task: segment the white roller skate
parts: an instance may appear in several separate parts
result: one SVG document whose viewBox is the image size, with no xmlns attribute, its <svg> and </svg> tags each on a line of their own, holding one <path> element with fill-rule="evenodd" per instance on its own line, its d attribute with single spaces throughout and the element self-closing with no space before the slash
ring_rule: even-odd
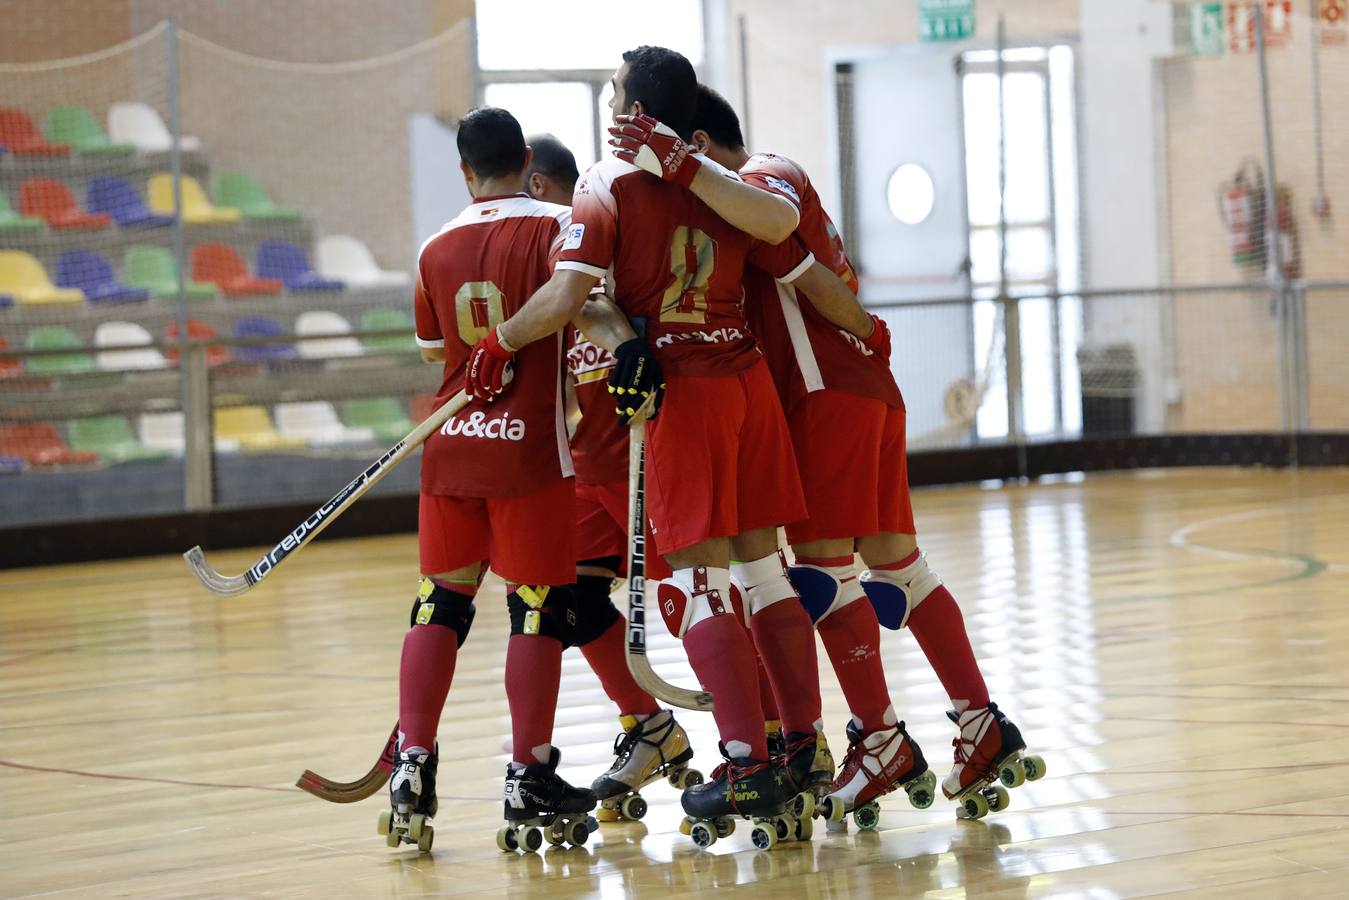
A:
<svg viewBox="0 0 1349 900">
<path fill-rule="evenodd" d="M 434 838 L 434 829 L 430 823 L 437 811 L 438 805 L 435 788 L 435 780 L 439 751 L 430 751 L 420 747 L 413 747 L 399 752 L 389 784 L 391 807 L 380 812 L 377 823 L 378 833 L 385 836 L 387 846 L 397 847 L 402 843 L 414 844 L 423 852 L 431 850 Z"/>
<path fill-rule="evenodd" d="M 863 831 L 877 828 L 879 820 L 879 797 L 903 787 L 912 807 L 929 808 L 935 797 L 936 777 L 928 768 L 920 747 L 908 736 L 903 722 L 863 734 L 856 722 L 850 722 L 846 729 L 850 744 L 841 770 L 819 808 L 821 816 L 835 826 L 851 811 L 854 823 Z"/>
<path fill-rule="evenodd" d="M 1018 728 L 991 702 L 987 707 L 967 709 L 963 714 L 950 711 L 946 714 L 959 728 L 960 734 L 954 741 L 954 765 L 942 784 L 943 795 L 958 802 L 957 817 L 963 819 L 977 819 L 1008 807 L 1010 800 L 1008 789 L 1042 778 L 1046 770 L 1043 758 L 1037 755 L 1024 755 L 1026 746 Z"/>
<path fill-rule="evenodd" d="M 782 841 L 802 839 L 801 823 L 786 810 L 793 789 L 784 783 L 783 769 L 769 761 L 728 757 L 723 744 L 721 748 L 725 762 L 714 770 L 711 782 L 688 788 L 680 799 L 686 815 L 680 825 L 681 833 L 690 836 L 696 846 L 705 848 L 734 832 L 736 818 L 750 819 L 753 823 L 751 842 L 759 850 L 769 850 Z"/>
<path fill-rule="evenodd" d="M 595 814 L 598 821 L 641 820 L 648 810 L 647 801 L 639 794 L 640 788 L 665 777 L 673 787 L 682 790 L 703 782 L 702 774 L 688 766 L 693 754 L 687 735 L 668 709 L 662 711 L 641 722 L 630 716 L 619 717 L 624 731 L 616 737 L 614 748 L 615 761 L 609 770 L 594 781 L 591 788 L 601 803 Z"/>
<path fill-rule="evenodd" d="M 504 852 L 516 851 L 537 852 L 543 844 L 581 846 L 599 825 L 589 813 L 597 804 L 592 790 L 571 786 L 555 773 L 561 753 L 553 746 L 548 763 L 536 763 L 526 766 L 508 762 L 504 790 L 504 825 L 497 831 L 497 846 Z"/>
</svg>

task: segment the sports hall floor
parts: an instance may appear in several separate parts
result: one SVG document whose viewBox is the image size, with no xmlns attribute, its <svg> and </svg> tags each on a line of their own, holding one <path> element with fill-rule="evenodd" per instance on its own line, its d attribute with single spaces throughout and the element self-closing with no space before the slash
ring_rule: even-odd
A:
<svg viewBox="0 0 1349 900">
<path fill-rule="evenodd" d="M 745 828 L 703 853 L 677 832 L 677 795 L 663 782 L 646 789 L 651 809 L 643 823 L 608 825 L 584 848 L 520 857 L 494 848 L 508 721 L 502 683 L 504 604 L 488 590 L 459 667 L 442 726 L 441 807 L 433 856 L 386 849 L 374 826 L 382 796 L 351 806 L 327 805 L 289 786 L 304 767 L 344 781 L 367 771 L 394 721 L 399 647 L 417 577 L 413 537 L 318 542 L 244 598 L 223 602 L 204 593 L 176 557 L 0 572 L 0 896 L 195 897 L 624 897 L 718 895 L 722 897 L 1069 896 L 1100 898 L 1183 892 L 1231 898 L 1345 896 L 1349 882 L 1349 469 L 1274 471 L 1215 469 L 1132 473 L 995 489 L 963 488 L 921 491 L 916 504 L 930 559 L 961 602 L 994 694 L 1047 761 L 1049 776 L 1012 792 L 1012 808 L 981 822 L 958 822 L 945 802 L 920 813 L 892 795 L 876 833 L 817 834 L 812 843 L 756 852 Z M 584 783 L 607 765 L 617 722 L 575 651 L 567 654 L 556 736 L 567 777 Z M 909 634 L 884 635 L 896 704 L 941 774 L 951 757 L 943 694 Z M 711 716 L 685 713 L 705 772 L 715 763 Z M 825 702 L 831 741 L 841 750 L 845 711 L 832 674 L 825 673 Z M 662 632 L 653 656 L 666 678 L 689 680 L 680 651 Z M 217 569 L 233 574 L 257 558 L 254 551 L 211 554 Z"/>
</svg>

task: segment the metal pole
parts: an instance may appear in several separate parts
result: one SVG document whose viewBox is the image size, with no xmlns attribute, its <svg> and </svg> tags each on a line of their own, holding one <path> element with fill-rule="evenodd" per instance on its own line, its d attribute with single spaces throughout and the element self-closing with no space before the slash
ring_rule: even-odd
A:
<svg viewBox="0 0 1349 900">
<path fill-rule="evenodd" d="M 1313 200 L 1313 213 L 1319 218 L 1325 218 L 1328 213 L 1328 199 L 1325 188 L 1324 153 L 1322 122 L 1322 98 L 1320 82 L 1319 50 L 1320 34 L 1320 19 L 1314 14 L 1312 18 L 1310 41 L 1310 49 L 1312 92 L 1313 142 L 1316 170 L 1316 194 Z"/>
<path fill-rule="evenodd" d="M 1008 296 L 1007 273 L 1006 157 L 1007 127 L 1005 104 L 1005 20 L 1000 14 L 996 30 L 997 60 L 996 66 L 998 109 L 998 186 L 999 196 L 998 219 L 999 248 L 998 271 L 998 301 L 1004 309 L 1004 355 L 1007 397 L 1008 439 L 1018 446 L 1019 469 L 1024 476 L 1026 470 L 1024 448 L 1024 425 L 1022 419 L 1022 384 L 1019 315 L 1018 303 Z"/>
<path fill-rule="evenodd" d="M 470 93 L 469 108 L 476 107 L 482 105 L 484 88 L 481 81 L 478 51 L 478 33 L 476 17 L 470 17 L 468 21 L 468 72 Z"/>
<path fill-rule="evenodd" d="M 752 148 L 754 144 L 751 137 L 751 128 L 747 28 L 747 16 L 742 13 L 737 18 L 738 32 L 741 103 L 740 116 L 743 136 L 746 142 L 746 146 Z"/>
</svg>

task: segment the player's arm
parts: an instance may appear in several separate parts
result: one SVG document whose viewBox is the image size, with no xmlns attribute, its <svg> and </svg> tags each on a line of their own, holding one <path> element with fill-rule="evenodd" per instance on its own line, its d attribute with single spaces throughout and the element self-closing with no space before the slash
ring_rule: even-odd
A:
<svg viewBox="0 0 1349 900">
<path fill-rule="evenodd" d="M 743 183 L 714 164 L 702 162 L 693 155 L 693 149 L 666 126 L 651 117 L 644 116 L 617 116 L 609 130 L 614 154 L 646 171 L 687 188 L 731 225 L 769 244 L 782 243 L 799 224 L 799 212 L 791 202 L 780 196 Z"/>
<path fill-rule="evenodd" d="M 434 309 L 419 272 L 414 294 L 415 332 L 416 341 L 423 361 L 427 363 L 442 364 L 446 357 L 444 346 L 444 339 Z"/>
<path fill-rule="evenodd" d="M 592 342 L 611 352 L 616 351 L 618 347 L 637 336 L 629 320 L 617 306 L 602 293 L 593 293 L 572 321 L 581 332 Z"/>
<path fill-rule="evenodd" d="M 804 294 L 819 313 L 832 324 L 857 337 L 868 349 L 888 357 L 890 343 L 888 329 L 883 320 L 867 312 L 856 296 L 840 278 L 826 266 L 817 261 L 791 283 L 800 293 Z"/>
</svg>

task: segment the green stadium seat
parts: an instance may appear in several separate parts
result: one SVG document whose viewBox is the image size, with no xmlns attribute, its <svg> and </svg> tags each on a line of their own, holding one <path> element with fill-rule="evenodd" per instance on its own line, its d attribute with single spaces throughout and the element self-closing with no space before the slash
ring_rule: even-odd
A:
<svg viewBox="0 0 1349 900">
<path fill-rule="evenodd" d="M 147 447 L 141 444 L 134 435 L 129 422 L 124 416 L 114 414 L 73 420 L 68 424 L 69 446 L 76 451 L 95 452 L 104 462 L 119 463 L 166 458 L 169 454 L 166 450 Z"/>
<path fill-rule="evenodd" d="M 416 349 L 415 335 L 415 325 L 412 317 L 402 310 L 386 307 L 378 307 L 367 311 L 361 316 L 360 325 L 362 331 L 389 330 L 398 329 L 405 333 L 401 336 L 396 335 L 363 338 L 363 342 L 369 351 L 411 351 Z"/>
<path fill-rule="evenodd" d="M 406 436 L 413 429 L 414 424 L 409 418 L 401 402 L 391 396 L 378 398 L 360 398 L 343 401 L 340 405 L 340 415 L 344 424 L 351 428 L 370 428 L 380 440 L 386 443 L 396 441 Z"/>
<path fill-rule="evenodd" d="M 69 353 L 35 356 L 26 359 L 26 368 L 29 373 L 39 375 L 69 375 L 95 371 L 95 361 L 92 355 L 84 351 L 84 345 L 78 336 L 68 328 L 63 326 L 50 325 L 33 327 L 26 337 L 26 348 L 30 350 L 44 350 L 67 349 L 74 351 Z"/>
<path fill-rule="evenodd" d="M 178 290 L 178 269 L 172 252 L 165 248 L 151 245 L 134 245 L 127 249 L 124 259 L 124 281 L 128 286 L 148 289 L 153 298 L 159 300 L 176 300 Z M 217 296 L 218 290 L 214 284 L 193 281 L 189 279 L 185 286 L 187 300 L 211 300 Z"/>
<path fill-rule="evenodd" d="M 110 156 L 130 155 L 136 151 L 132 143 L 114 143 L 110 141 L 97 120 L 89 110 L 81 106 L 59 106 L 48 112 L 45 131 L 48 140 L 54 143 L 64 143 L 72 145 L 80 154 Z"/>
<path fill-rule="evenodd" d="M 11 234 L 15 233 L 40 232 L 44 226 L 43 220 L 36 217 L 21 215 L 14 211 L 5 192 L 0 189 L 0 232 Z"/>
<path fill-rule="evenodd" d="M 275 203 L 261 183 L 246 173 L 235 171 L 219 173 L 215 181 L 215 198 L 218 203 L 241 210 L 246 219 L 258 221 L 298 221 L 302 214 L 297 208 L 281 206 Z"/>
</svg>

